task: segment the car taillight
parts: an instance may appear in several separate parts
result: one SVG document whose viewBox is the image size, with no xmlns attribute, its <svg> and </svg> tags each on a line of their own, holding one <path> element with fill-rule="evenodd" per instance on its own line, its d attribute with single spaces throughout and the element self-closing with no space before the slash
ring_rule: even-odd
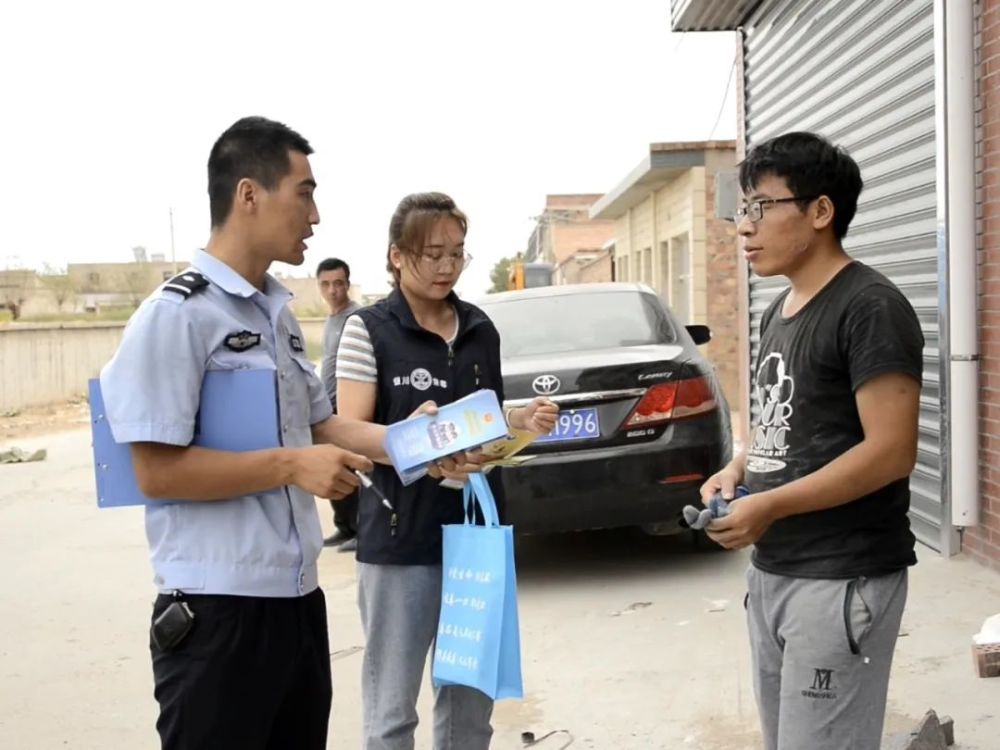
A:
<svg viewBox="0 0 1000 750">
<path fill-rule="evenodd" d="M 677 419 L 707 412 L 716 409 L 716 404 L 712 388 L 707 378 L 701 377 L 678 381 L 678 392 L 672 418 Z"/>
<path fill-rule="evenodd" d="M 623 424 L 621 429 L 631 429 L 704 413 L 716 409 L 716 404 L 711 386 L 705 377 L 694 378 L 658 384 L 649 388 Z"/>
</svg>

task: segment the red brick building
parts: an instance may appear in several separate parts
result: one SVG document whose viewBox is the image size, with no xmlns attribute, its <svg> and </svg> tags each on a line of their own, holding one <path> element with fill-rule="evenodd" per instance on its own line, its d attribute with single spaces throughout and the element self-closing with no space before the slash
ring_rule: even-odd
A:
<svg viewBox="0 0 1000 750">
<path fill-rule="evenodd" d="M 671 0 L 674 31 L 735 31 L 738 128 L 737 158 L 759 141 L 793 130 L 815 130 L 848 149 L 860 164 L 866 187 L 845 245 L 851 255 L 891 277 L 918 311 L 926 342 L 918 459 L 911 481 L 911 524 L 920 541 L 947 556 L 961 552 L 1000 571 L 1000 0 L 910 0 L 898 2 L 768 0 Z M 737 282 L 740 325 L 740 401 L 749 412 L 749 376 L 755 355 L 759 316 L 783 283 L 755 277 L 739 262 Z"/>
<path fill-rule="evenodd" d="M 545 206 L 529 239 L 525 255 L 525 261 L 550 263 L 556 271 L 553 283 L 572 283 L 566 275 L 573 276 L 575 269 L 571 268 L 574 256 L 581 255 L 581 265 L 585 265 L 602 254 L 608 241 L 614 237 L 614 221 L 592 220 L 590 216 L 590 207 L 603 196 L 599 194 L 551 194 L 546 196 Z"/>
<path fill-rule="evenodd" d="M 980 406 L 980 463 L 982 496 L 981 525 L 967 528 L 963 538 L 963 549 L 979 561 L 1000 569 L 1000 0 L 982 0 L 976 9 L 977 95 L 976 108 L 977 142 L 976 197 L 979 264 Z"/>
</svg>

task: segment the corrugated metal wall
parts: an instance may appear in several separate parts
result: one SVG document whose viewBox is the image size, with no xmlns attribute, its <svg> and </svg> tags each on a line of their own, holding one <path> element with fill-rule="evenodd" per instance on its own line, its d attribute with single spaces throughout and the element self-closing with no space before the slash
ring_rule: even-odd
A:
<svg viewBox="0 0 1000 750">
<path fill-rule="evenodd" d="M 813 130 L 846 147 L 860 164 L 865 188 L 845 245 L 853 257 L 882 271 L 897 284 L 918 311 L 926 340 L 918 464 L 912 480 L 911 518 L 916 536 L 935 549 L 941 549 L 942 487 L 938 293 L 933 0 L 767 0 L 744 23 L 745 113 L 748 146 L 789 130 Z M 760 315 L 786 282 L 781 278 L 765 280 L 750 276 L 751 357 L 756 362 Z"/>
</svg>

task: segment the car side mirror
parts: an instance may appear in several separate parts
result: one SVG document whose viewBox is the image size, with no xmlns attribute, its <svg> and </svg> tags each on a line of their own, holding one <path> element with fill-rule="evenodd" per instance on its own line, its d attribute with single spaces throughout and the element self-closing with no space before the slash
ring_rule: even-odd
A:
<svg viewBox="0 0 1000 750">
<path fill-rule="evenodd" d="M 685 328 L 693 340 L 696 345 L 701 345 L 709 343 L 712 337 L 711 331 L 709 327 L 705 325 L 687 325 Z"/>
</svg>

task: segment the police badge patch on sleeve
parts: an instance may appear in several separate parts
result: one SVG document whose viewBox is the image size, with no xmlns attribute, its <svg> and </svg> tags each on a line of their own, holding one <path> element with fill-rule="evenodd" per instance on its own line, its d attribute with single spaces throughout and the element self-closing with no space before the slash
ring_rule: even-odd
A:
<svg viewBox="0 0 1000 750">
<path fill-rule="evenodd" d="M 259 345 L 261 341 L 261 334 L 246 330 L 229 335 L 224 341 L 224 345 L 230 350 L 236 352 L 242 352 Z"/>
</svg>

